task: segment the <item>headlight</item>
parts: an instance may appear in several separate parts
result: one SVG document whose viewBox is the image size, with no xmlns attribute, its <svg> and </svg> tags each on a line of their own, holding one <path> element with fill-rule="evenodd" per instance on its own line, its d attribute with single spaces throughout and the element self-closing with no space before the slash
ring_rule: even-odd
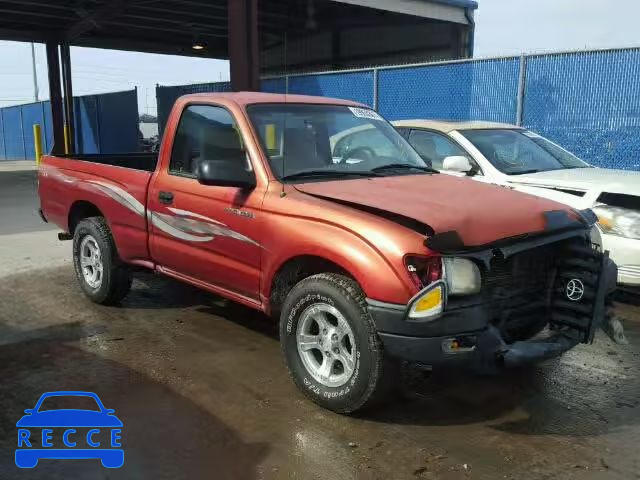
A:
<svg viewBox="0 0 640 480">
<path fill-rule="evenodd" d="M 616 207 L 604 205 L 593 207 L 593 211 L 598 215 L 599 224 L 604 233 L 635 239 L 640 239 L 640 212 L 620 207 Z"/>
<path fill-rule="evenodd" d="M 481 288 L 481 275 L 478 266 L 472 261 L 468 259 L 455 257 L 446 257 L 443 259 L 444 267 L 444 277 L 447 284 L 449 295 L 470 295 L 479 293 Z"/>
</svg>

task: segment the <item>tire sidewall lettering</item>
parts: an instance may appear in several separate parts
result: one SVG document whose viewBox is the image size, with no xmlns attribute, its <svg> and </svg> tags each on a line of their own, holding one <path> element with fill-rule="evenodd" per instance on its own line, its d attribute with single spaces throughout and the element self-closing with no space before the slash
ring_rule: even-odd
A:
<svg viewBox="0 0 640 480">
<path fill-rule="evenodd" d="M 301 361 L 301 368 L 306 372 L 302 380 L 305 387 L 317 396 L 322 397 L 326 399 L 339 398 L 346 396 L 352 391 L 359 377 L 360 372 L 361 354 L 359 348 L 356 352 L 356 359 L 354 372 L 346 384 L 339 387 L 328 387 L 320 384 L 316 381 L 308 376 Z M 318 293 L 309 293 L 298 300 L 291 309 L 287 318 L 286 329 L 286 333 L 295 339 L 295 332 L 299 318 L 303 311 L 310 306 L 317 303 L 324 303 L 338 308 L 335 301 L 331 298 L 325 295 Z"/>
</svg>

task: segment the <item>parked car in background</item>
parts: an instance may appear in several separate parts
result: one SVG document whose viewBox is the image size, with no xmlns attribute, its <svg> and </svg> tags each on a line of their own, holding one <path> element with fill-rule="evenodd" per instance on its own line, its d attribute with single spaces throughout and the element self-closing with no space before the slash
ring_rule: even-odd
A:
<svg viewBox="0 0 640 480">
<path fill-rule="evenodd" d="M 607 295 L 615 288 L 616 264 L 592 246 L 591 230 L 596 218 L 590 210 L 578 211 L 552 201 L 441 174 L 431 169 L 387 121 L 364 105 L 341 100 L 291 95 L 239 93 L 190 95 L 177 100 L 169 117 L 159 154 L 44 156 L 39 169 L 39 192 L 43 217 L 63 229 L 62 238 L 73 238 L 73 257 L 77 280 L 85 294 L 96 303 L 117 303 L 129 293 L 133 267 L 143 267 L 203 288 L 280 319 L 280 340 L 285 362 L 296 385 L 316 403 L 338 412 L 353 412 L 381 397 L 397 377 L 398 359 L 428 365 L 454 364 L 480 367 L 521 365 L 557 356 L 581 343 L 590 343 L 597 327 L 608 324 Z M 367 130 L 357 145 L 340 143 L 335 132 Z"/>
<path fill-rule="evenodd" d="M 397 129 L 432 167 L 442 172 L 471 177 L 477 180 L 510 187 L 520 191 L 555 200 L 579 209 L 592 208 L 598 217 L 598 228 L 603 249 L 608 250 L 612 259 L 618 264 L 618 284 L 636 290 L 640 285 L 640 172 L 595 168 L 553 142 L 528 130 L 513 125 L 487 122 L 454 122 L 423 120 L 405 120 L 392 122 Z"/>
</svg>

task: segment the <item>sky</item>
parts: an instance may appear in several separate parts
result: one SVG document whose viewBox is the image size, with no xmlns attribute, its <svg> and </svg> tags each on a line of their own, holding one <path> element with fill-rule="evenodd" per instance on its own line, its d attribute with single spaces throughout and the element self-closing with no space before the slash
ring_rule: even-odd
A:
<svg viewBox="0 0 640 480">
<path fill-rule="evenodd" d="M 640 0 L 478 0 L 479 8 L 476 13 L 475 57 L 484 57 L 553 51 L 634 46 L 640 46 L 640 36 L 637 32 L 640 19 Z M 139 113 L 156 114 L 155 97 L 155 84 L 171 85 L 229 80 L 228 61 L 71 47 L 74 95 L 82 95 L 138 88 Z M 0 41 L 0 106 L 34 102 L 30 44 Z M 46 77 L 46 61 L 44 45 L 36 45 L 36 66 L 40 100 L 48 98 L 48 87 Z"/>
</svg>

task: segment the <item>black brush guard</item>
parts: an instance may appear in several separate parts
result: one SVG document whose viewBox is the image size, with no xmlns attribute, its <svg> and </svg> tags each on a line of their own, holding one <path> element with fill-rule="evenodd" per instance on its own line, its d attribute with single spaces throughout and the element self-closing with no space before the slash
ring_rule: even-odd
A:
<svg viewBox="0 0 640 480">
<path fill-rule="evenodd" d="M 550 300 L 551 314 L 550 323 L 551 329 L 546 336 L 525 341 L 518 341 L 500 348 L 496 355 L 504 365 L 510 367 L 529 364 L 556 357 L 580 343 L 592 343 L 597 328 L 601 327 L 607 316 L 607 296 L 615 287 L 617 272 L 616 266 L 609 258 L 608 252 L 601 253 L 586 246 L 568 246 L 567 257 L 561 257 L 558 263 L 555 281 Z M 575 281 L 579 281 L 583 286 L 582 295 L 578 295 Z M 573 280 L 573 287 L 568 287 Z"/>
</svg>

